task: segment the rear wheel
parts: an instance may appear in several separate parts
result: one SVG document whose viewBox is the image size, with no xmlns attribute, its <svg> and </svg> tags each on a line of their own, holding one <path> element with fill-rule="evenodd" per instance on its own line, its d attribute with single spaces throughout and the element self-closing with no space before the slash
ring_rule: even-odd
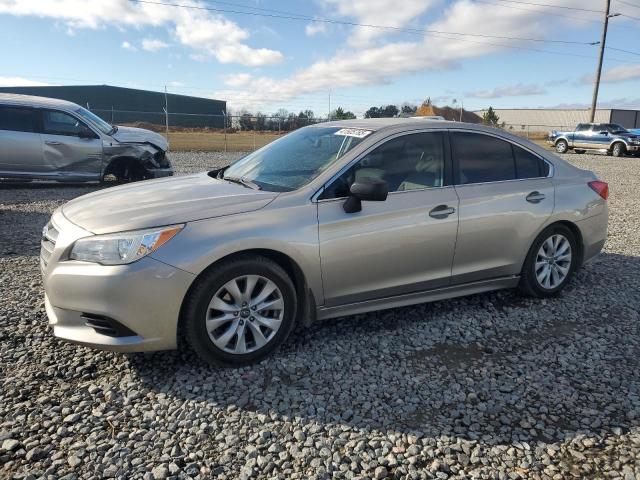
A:
<svg viewBox="0 0 640 480">
<path fill-rule="evenodd" d="M 295 287 L 285 271 L 275 262 L 260 256 L 247 256 L 223 262 L 200 279 L 186 301 L 183 316 L 186 339 L 202 359 L 211 364 L 222 366 L 242 366 L 261 360 L 285 341 L 293 328 L 296 316 L 296 300 Z"/>
<path fill-rule="evenodd" d="M 565 287 L 578 266 L 578 251 L 576 239 L 570 229 L 562 225 L 553 225 L 542 232 L 535 240 L 526 258 L 521 275 L 520 289 L 526 294 L 535 297 L 547 297 L 555 295 Z"/>
<path fill-rule="evenodd" d="M 556 142 L 555 147 L 557 152 L 562 154 L 567 152 L 568 150 L 568 144 L 566 140 L 562 139 L 561 139 Z"/>
<path fill-rule="evenodd" d="M 615 157 L 623 157 L 626 152 L 626 148 L 624 144 L 620 142 L 616 142 L 612 147 L 611 150 L 611 154 Z"/>
</svg>

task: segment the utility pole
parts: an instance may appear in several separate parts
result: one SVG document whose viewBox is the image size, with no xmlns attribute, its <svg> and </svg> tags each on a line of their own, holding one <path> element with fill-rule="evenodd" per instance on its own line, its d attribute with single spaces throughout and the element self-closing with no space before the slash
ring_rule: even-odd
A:
<svg viewBox="0 0 640 480">
<path fill-rule="evenodd" d="M 593 123 L 595 119 L 599 87 L 601 78 L 602 67 L 608 26 L 608 22 L 610 17 L 610 0 L 605 0 L 606 4 L 605 14 L 600 47 L 598 63 L 595 80 L 593 93 L 592 104 L 590 114 L 590 122 Z"/>
</svg>

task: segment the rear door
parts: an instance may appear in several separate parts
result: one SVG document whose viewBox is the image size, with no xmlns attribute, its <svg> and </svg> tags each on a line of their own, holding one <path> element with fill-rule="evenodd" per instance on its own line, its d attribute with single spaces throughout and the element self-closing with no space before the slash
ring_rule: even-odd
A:
<svg viewBox="0 0 640 480">
<path fill-rule="evenodd" d="M 452 283 L 457 284 L 519 274 L 525 256 L 537 233 L 554 210 L 554 187 L 549 177 L 550 165 L 534 153 L 504 139 L 485 133 L 466 131 L 451 131 L 456 188 L 460 201 L 458 234 L 452 272 Z"/>
<path fill-rule="evenodd" d="M 41 136 L 38 131 L 37 111 L 27 107 L 0 105 L 0 172 L 7 174 L 23 174 L 28 175 L 42 172 L 43 168 L 42 143 Z"/>
<path fill-rule="evenodd" d="M 458 199 L 454 188 L 451 184 L 449 149 L 446 131 L 400 135 L 387 141 L 364 156 L 330 184 L 318 202 L 319 237 L 325 304 L 331 306 L 346 304 L 432 289 L 449 285 L 458 223 L 457 215 Z M 363 202 L 361 212 L 345 213 L 343 206 L 351 184 L 364 177 L 384 179 L 389 184 L 388 200 L 380 202 Z"/>
<path fill-rule="evenodd" d="M 49 171 L 64 178 L 84 180 L 99 179 L 102 165 L 102 141 L 99 136 L 82 121 L 69 113 L 57 110 L 42 109 L 42 126 L 43 154 L 45 166 Z"/>
</svg>

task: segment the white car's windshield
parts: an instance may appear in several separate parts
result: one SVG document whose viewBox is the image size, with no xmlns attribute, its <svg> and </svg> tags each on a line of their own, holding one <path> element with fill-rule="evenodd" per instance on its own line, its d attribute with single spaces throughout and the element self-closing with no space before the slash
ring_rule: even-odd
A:
<svg viewBox="0 0 640 480">
<path fill-rule="evenodd" d="M 248 185 L 254 185 L 264 190 L 273 191 L 290 191 L 298 189 L 312 180 L 339 158 L 357 145 L 372 132 L 368 130 L 342 128 L 338 127 L 307 127 L 296 131 L 252 153 L 230 166 L 224 173 L 224 178 L 231 181 L 240 181 Z"/>
<path fill-rule="evenodd" d="M 113 126 L 95 114 L 88 110 L 81 107 L 75 112 L 82 117 L 95 125 L 102 133 L 106 134 L 110 134 L 114 130 Z"/>
</svg>

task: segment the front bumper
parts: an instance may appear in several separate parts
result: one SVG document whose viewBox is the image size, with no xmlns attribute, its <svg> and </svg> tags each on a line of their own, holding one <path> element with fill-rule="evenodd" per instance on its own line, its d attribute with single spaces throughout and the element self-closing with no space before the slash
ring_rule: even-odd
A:
<svg viewBox="0 0 640 480">
<path fill-rule="evenodd" d="M 53 252 L 43 267 L 43 278 L 45 290 L 45 305 L 49 323 L 57 337 L 80 344 L 101 349 L 128 352 L 164 350 L 176 348 L 178 319 L 183 299 L 195 276 L 149 257 L 144 258 L 130 265 L 104 266 L 87 262 L 64 260 L 76 239 L 86 235 L 79 234 L 80 229 L 57 212 L 51 220 L 59 233 Z M 96 327 L 91 318 L 107 319 L 122 327 L 116 333 L 106 334 L 104 329 Z"/>
</svg>

